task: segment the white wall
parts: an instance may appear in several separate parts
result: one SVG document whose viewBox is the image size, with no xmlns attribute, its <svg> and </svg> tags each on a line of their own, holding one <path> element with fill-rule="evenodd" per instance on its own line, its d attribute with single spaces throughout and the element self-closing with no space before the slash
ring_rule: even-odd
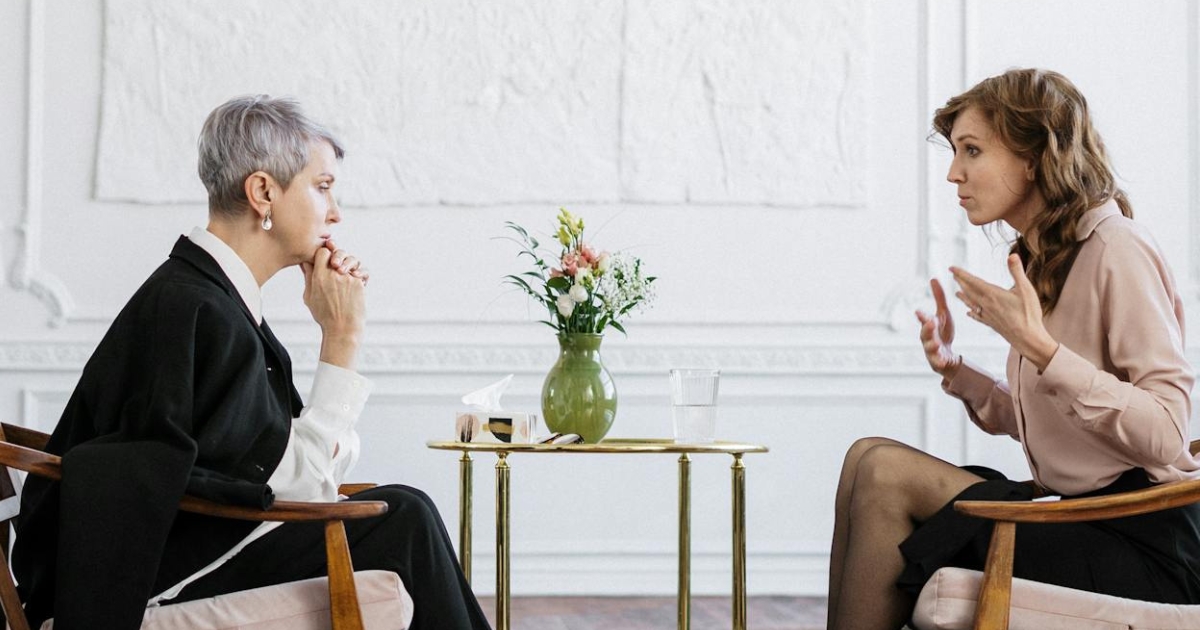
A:
<svg viewBox="0 0 1200 630">
<path fill-rule="evenodd" d="M 1200 14 L 1194 2 L 869 0 L 736 2 L 731 0 L 432 2 L 203 2 L 8 0 L 0 34 L 0 184 L 7 200 L 0 210 L 0 418 L 49 431 L 100 334 L 138 284 L 164 259 L 175 237 L 205 220 L 204 192 L 194 176 L 194 140 L 205 113 L 231 95 L 252 92 L 295 95 L 347 141 L 340 240 L 372 266 L 369 344 L 362 366 L 378 387 L 359 425 L 366 449 L 356 478 L 416 484 L 434 495 L 452 532 L 457 525 L 455 454 L 426 450 L 425 440 L 449 437 L 459 395 L 511 372 L 517 375 L 507 406 L 535 411 L 542 378 L 556 356 L 554 340 L 525 299 L 502 286 L 499 276 L 522 269 L 511 245 L 498 240 L 505 219 L 547 231 L 560 204 L 586 217 L 600 247 L 629 249 L 661 278 L 654 310 L 629 322 L 629 338 L 610 334 L 603 352 L 622 394 L 614 436 L 668 436 L 670 429 L 665 373 L 672 366 L 711 365 L 724 369 L 719 437 L 768 444 L 772 452 L 747 458 L 750 593 L 823 593 L 836 473 L 844 449 L 858 436 L 880 434 L 912 442 L 954 462 L 987 463 L 1021 476 L 1023 461 L 1013 442 L 968 429 L 959 405 L 942 395 L 915 342 L 912 308 L 927 304 L 927 279 L 958 263 L 1001 281 L 1004 244 L 967 225 L 944 178 L 949 153 L 926 140 L 932 109 L 977 80 L 1013 66 L 1037 65 L 1063 71 L 1086 92 L 1135 209 L 1165 249 L 1194 314 L 1200 276 L 1197 102 Z M 513 593 L 672 593 L 675 587 L 675 459 L 668 457 L 513 457 Z M 694 592 L 723 594 L 729 588 L 729 459 L 698 456 L 693 467 Z M 299 273 L 287 272 L 268 284 L 266 315 L 293 353 L 302 392 L 311 380 L 319 338 L 299 299 Z M 476 584 L 483 593 L 493 588 L 491 457 L 476 463 Z M 960 347 L 979 362 L 1000 369 L 1005 351 L 998 339 L 964 320 Z"/>
</svg>

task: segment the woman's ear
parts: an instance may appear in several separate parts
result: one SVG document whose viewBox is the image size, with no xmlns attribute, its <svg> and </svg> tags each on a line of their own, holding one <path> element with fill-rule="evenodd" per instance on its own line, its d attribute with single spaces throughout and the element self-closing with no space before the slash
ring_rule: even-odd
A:
<svg viewBox="0 0 1200 630">
<path fill-rule="evenodd" d="M 1036 161 L 1033 159 L 1031 159 L 1026 162 L 1025 174 L 1027 181 L 1032 182 L 1036 181 L 1036 175 L 1037 171 L 1036 166 Z"/>
<path fill-rule="evenodd" d="M 278 193 L 274 179 L 268 174 L 262 171 L 257 171 L 248 175 L 244 183 L 244 189 L 249 205 L 261 219 L 267 215 L 271 208 L 271 203 Z"/>
</svg>

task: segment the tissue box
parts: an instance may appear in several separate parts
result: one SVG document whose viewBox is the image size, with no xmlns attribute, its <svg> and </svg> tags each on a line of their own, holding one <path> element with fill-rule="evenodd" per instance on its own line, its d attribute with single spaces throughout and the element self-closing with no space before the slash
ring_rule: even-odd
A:
<svg viewBox="0 0 1200 630">
<path fill-rule="evenodd" d="M 456 440 L 463 442 L 475 442 L 529 444 L 536 442 L 538 417 L 536 414 L 516 412 L 459 412 L 456 416 Z"/>
</svg>

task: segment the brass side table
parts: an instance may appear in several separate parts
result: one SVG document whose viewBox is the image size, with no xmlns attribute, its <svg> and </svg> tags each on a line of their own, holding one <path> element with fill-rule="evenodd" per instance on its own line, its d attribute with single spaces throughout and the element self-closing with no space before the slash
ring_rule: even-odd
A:
<svg viewBox="0 0 1200 630">
<path fill-rule="evenodd" d="M 768 452 L 767 446 L 722 441 L 706 444 L 677 444 L 667 439 L 607 439 L 595 444 L 560 445 L 469 443 L 454 441 L 428 441 L 427 446 L 432 449 L 462 451 L 459 461 L 460 473 L 459 552 L 461 565 L 467 579 L 471 580 L 472 512 L 472 452 L 491 452 L 496 454 L 496 616 L 497 630 L 510 630 L 510 562 L 509 517 L 510 473 L 508 455 L 515 453 L 546 453 L 579 454 L 615 453 L 624 454 L 653 453 L 679 454 L 678 589 L 678 628 L 688 630 L 690 626 L 690 472 L 691 454 L 723 453 L 732 455 L 732 516 L 733 586 L 732 627 L 736 630 L 746 630 L 746 596 L 745 467 L 742 460 L 744 454 Z"/>
</svg>

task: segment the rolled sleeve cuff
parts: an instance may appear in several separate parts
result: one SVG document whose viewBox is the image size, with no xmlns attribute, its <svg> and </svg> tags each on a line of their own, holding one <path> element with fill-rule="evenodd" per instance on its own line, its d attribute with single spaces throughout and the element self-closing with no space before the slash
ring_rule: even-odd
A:
<svg viewBox="0 0 1200 630">
<path fill-rule="evenodd" d="M 307 406 L 323 411 L 338 426 L 329 428 L 337 430 L 346 430 L 352 427 L 362 411 L 373 387 L 372 382 L 355 372 L 324 362 L 319 362 Z"/>
<path fill-rule="evenodd" d="M 964 357 L 959 369 L 952 380 L 947 383 L 943 381 L 943 390 L 948 394 L 965 401 L 979 400 L 987 397 L 996 386 L 996 381 L 993 376 Z"/>
<path fill-rule="evenodd" d="M 1038 394 L 1047 396 L 1059 411 L 1073 416 L 1072 403 L 1084 396 L 1091 388 L 1097 368 L 1090 361 L 1067 348 L 1064 344 L 1060 344 L 1055 354 L 1042 372 L 1036 383 L 1034 391 Z"/>
</svg>

